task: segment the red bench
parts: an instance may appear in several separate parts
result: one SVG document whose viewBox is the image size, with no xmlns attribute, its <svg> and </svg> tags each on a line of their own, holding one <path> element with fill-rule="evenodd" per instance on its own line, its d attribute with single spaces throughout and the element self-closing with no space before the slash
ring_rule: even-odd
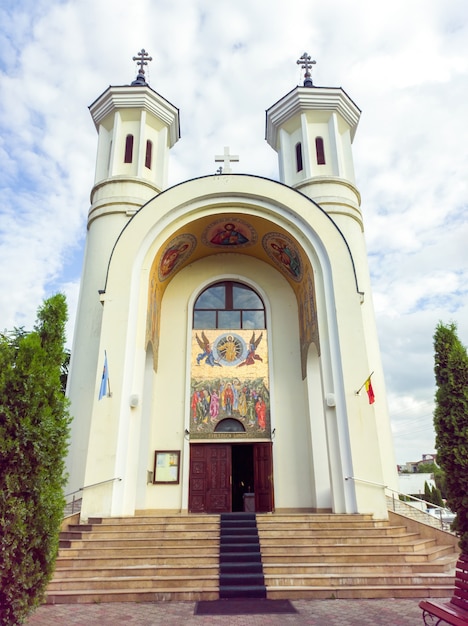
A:
<svg viewBox="0 0 468 626">
<path fill-rule="evenodd" d="M 423 611 L 423 618 L 425 626 L 438 626 L 445 623 L 455 626 L 466 626 L 468 623 L 468 555 L 462 555 L 458 561 L 456 566 L 455 587 L 454 593 L 450 601 L 424 600 L 418 604 Z"/>
</svg>

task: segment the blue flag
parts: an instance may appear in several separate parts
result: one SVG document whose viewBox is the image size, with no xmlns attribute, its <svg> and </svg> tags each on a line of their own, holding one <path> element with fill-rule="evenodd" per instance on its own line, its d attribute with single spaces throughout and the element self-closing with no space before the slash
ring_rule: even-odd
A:
<svg viewBox="0 0 468 626">
<path fill-rule="evenodd" d="M 107 354 L 105 351 L 105 357 L 103 370 L 100 388 L 99 393 L 99 397 L 98 399 L 100 400 L 105 396 L 107 395 L 108 380 L 109 378 L 107 358 Z"/>
</svg>

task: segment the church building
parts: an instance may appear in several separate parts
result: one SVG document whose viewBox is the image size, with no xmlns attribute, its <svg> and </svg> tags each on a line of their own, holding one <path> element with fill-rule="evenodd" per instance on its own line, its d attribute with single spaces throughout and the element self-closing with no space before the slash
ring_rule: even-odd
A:
<svg viewBox="0 0 468 626">
<path fill-rule="evenodd" d="M 130 515 L 150 511 L 198 514 L 236 511 L 370 513 L 379 520 L 387 517 L 385 486 L 399 489 L 372 298 L 360 197 L 355 181 L 352 146 L 361 111 L 341 87 L 316 87 L 311 80 L 311 57 L 305 53 L 298 62 L 305 71 L 304 85 L 295 87 L 266 110 L 266 141 L 278 155 L 278 180 L 233 172 L 236 157 L 225 147 L 218 172 L 168 187 L 169 151 L 179 139 L 179 110 L 147 84 L 143 68 L 150 59 L 144 49 L 138 55 L 139 73 L 132 85 L 109 86 L 89 108 L 98 134 L 96 173 L 88 219 L 86 245 L 68 385 L 73 420 L 68 461 L 69 491 L 82 490 L 82 517 Z"/>
</svg>

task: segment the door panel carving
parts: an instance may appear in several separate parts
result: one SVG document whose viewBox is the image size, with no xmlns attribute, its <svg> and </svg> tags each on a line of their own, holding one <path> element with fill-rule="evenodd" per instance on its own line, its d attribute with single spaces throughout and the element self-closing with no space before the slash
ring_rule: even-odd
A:
<svg viewBox="0 0 468 626">
<path fill-rule="evenodd" d="M 215 513 L 230 512 L 232 508 L 232 444 L 192 444 L 190 448 L 189 510 L 194 513 Z M 253 444 L 253 457 L 254 473 L 253 480 L 255 495 L 255 511 L 260 512 L 269 512 L 274 510 L 273 482 L 272 445 L 270 442 Z"/>
<path fill-rule="evenodd" d="M 257 512 L 270 512 L 274 510 L 273 487 L 272 445 L 269 441 L 265 443 L 256 443 L 254 446 L 254 467 L 255 489 L 255 507 Z"/>
<path fill-rule="evenodd" d="M 221 513 L 221 512 L 231 512 L 231 444 L 203 444 L 195 445 L 191 444 L 190 453 L 189 507 L 189 512 Z"/>
</svg>

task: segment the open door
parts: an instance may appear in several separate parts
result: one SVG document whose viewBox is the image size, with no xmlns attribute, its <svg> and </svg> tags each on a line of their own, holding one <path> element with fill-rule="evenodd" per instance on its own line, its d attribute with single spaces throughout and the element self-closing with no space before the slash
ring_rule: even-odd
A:
<svg viewBox="0 0 468 626">
<path fill-rule="evenodd" d="M 274 509 L 273 484 L 272 442 L 258 443 L 254 444 L 254 469 L 255 491 L 255 510 L 258 512 L 272 512 Z"/>
<path fill-rule="evenodd" d="M 272 442 L 238 445 L 234 454 L 233 449 L 237 444 L 190 444 L 189 513 L 221 513 L 242 510 L 242 493 L 251 491 L 255 492 L 255 512 L 271 512 L 274 508 L 273 485 Z M 235 480 L 243 483 L 243 488 L 239 493 L 233 481 L 233 475 Z M 250 468 L 245 467 L 250 457 Z M 237 467 L 233 468 L 233 457 Z"/>
</svg>

